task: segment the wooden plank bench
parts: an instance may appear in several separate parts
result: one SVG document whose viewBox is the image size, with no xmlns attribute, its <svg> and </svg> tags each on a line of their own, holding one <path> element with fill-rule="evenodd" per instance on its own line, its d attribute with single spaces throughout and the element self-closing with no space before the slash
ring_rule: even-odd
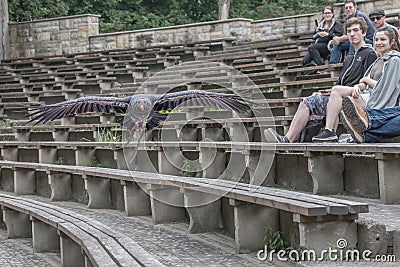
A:
<svg viewBox="0 0 400 267">
<path fill-rule="evenodd" d="M 14 169 L 15 182 L 21 187 L 28 177 L 33 177 L 36 171 L 45 171 L 49 176 L 49 182 L 52 192 L 52 198 L 65 200 L 71 198 L 72 192 L 76 188 L 71 188 L 70 178 L 71 174 L 81 176 L 89 195 L 89 208 L 112 208 L 111 200 L 119 196 L 123 191 L 123 206 L 127 215 L 151 215 L 155 223 L 171 222 L 185 218 L 185 208 L 190 217 L 189 233 L 194 233 L 214 231 L 220 228 L 222 217 L 223 225 L 235 225 L 233 230 L 237 252 L 247 252 L 263 248 L 264 243 L 263 234 L 266 226 L 287 233 L 286 239 L 294 246 L 301 246 L 319 251 L 333 243 L 340 237 L 345 236 L 350 244 L 354 244 L 358 241 L 355 221 L 358 213 L 368 212 L 368 205 L 334 198 L 317 196 L 281 189 L 255 186 L 218 179 L 196 178 L 141 172 L 77 166 L 70 166 L 20 162 L 0 161 L 0 167 Z M 221 214 L 221 209 L 231 209 L 233 215 Z M 118 181 L 122 189 L 115 190 L 116 184 L 111 181 Z M 17 172 L 24 173 L 25 181 L 22 175 Z"/>
<path fill-rule="evenodd" d="M 39 252 L 61 250 L 61 261 L 63 266 L 163 266 L 132 240 L 102 224 L 66 209 L 37 201 L 8 195 L 0 193 L 0 203 L 3 214 L 2 216 L 7 228 L 7 234 L 8 238 L 32 236 L 33 248 L 34 252 Z"/>
</svg>

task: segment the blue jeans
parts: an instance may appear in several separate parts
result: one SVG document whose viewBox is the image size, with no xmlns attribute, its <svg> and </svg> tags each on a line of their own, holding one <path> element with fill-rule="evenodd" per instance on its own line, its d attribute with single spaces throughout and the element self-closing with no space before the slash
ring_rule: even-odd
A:
<svg viewBox="0 0 400 267">
<path fill-rule="evenodd" d="M 333 45 L 330 54 L 331 52 L 330 57 L 329 64 L 335 64 L 339 63 L 343 52 L 348 51 L 348 54 L 346 55 L 352 55 L 355 53 L 355 49 L 354 45 L 350 44 L 349 40 L 347 40 L 337 45 Z M 369 44 L 373 45 L 373 41 L 367 38 L 366 37 L 365 41 L 368 45 Z"/>
<path fill-rule="evenodd" d="M 368 115 L 369 119 L 369 128 L 363 132 L 363 141 L 367 143 L 374 142 L 381 139 L 385 139 L 400 136 L 400 106 L 390 108 L 382 109 L 367 109 L 365 110 Z"/>
</svg>

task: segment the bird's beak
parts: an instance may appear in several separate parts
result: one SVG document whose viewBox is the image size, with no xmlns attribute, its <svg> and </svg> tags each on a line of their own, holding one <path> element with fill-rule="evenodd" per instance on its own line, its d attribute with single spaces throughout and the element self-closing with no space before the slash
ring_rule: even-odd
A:
<svg viewBox="0 0 400 267">
<path fill-rule="evenodd" d="M 145 105 L 143 101 L 140 101 L 139 108 L 141 111 L 144 111 L 145 107 Z"/>
</svg>

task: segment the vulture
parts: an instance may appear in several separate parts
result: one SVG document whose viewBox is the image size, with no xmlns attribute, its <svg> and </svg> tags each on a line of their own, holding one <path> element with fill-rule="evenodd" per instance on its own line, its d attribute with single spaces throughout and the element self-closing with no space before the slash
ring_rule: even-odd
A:
<svg viewBox="0 0 400 267">
<path fill-rule="evenodd" d="M 197 90 L 189 90 L 185 91 L 168 93 L 162 95 L 148 94 L 140 94 L 129 96 L 123 98 L 113 97 L 89 96 L 81 97 L 76 99 L 48 105 L 37 108 L 30 114 L 31 118 L 28 123 L 32 122 L 35 124 L 48 122 L 78 114 L 89 113 L 106 113 L 113 112 L 127 115 L 124 121 L 124 125 L 131 133 L 131 140 L 135 131 L 141 133 L 138 141 L 138 145 L 144 133 L 158 126 L 160 122 L 165 121 L 168 115 L 165 111 L 170 111 L 176 108 L 191 107 L 211 107 L 239 112 L 251 112 L 250 106 L 238 94 L 227 94 Z"/>
</svg>

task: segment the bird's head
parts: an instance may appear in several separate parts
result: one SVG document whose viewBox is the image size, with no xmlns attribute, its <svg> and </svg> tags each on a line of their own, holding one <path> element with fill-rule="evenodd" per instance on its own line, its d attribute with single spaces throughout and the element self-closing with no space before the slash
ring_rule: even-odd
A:
<svg viewBox="0 0 400 267">
<path fill-rule="evenodd" d="M 134 124 L 133 127 L 138 130 L 141 129 L 145 130 L 146 126 L 146 123 L 153 106 L 153 104 L 150 99 L 149 99 L 145 97 L 141 97 L 139 98 L 133 98 L 130 104 L 129 108 L 128 113 Z"/>
</svg>

